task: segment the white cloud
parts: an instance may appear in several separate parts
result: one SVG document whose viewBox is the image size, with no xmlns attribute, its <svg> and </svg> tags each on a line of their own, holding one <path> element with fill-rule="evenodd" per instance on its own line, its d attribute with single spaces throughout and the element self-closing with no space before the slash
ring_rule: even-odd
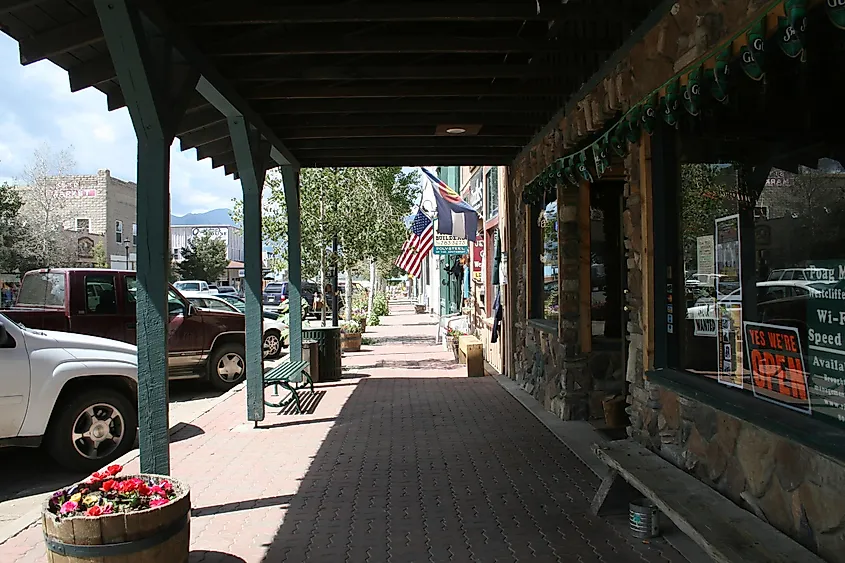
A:
<svg viewBox="0 0 845 563">
<path fill-rule="evenodd" d="M 34 149 L 46 141 L 56 150 L 72 146 L 78 173 L 92 173 L 99 169 L 108 168 L 114 176 L 135 182 L 137 174 L 136 154 L 137 146 L 128 111 L 124 109 L 108 112 L 105 96 L 93 88 L 71 94 L 66 71 L 45 60 L 25 67 L 19 64 L 17 42 L 0 33 L 0 75 L 5 86 L 0 90 L 0 180 L 18 178 Z M 171 149 L 171 180 L 172 212 L 179 215 L 190 212 L 199 212 L 221 207 L 230 207 L 232 197 L 240 197 L 240 184 L 224 174 L 222 168 L 212 169 L 210 160 L 197 162 L 195 149 L 181 153 L 177 141 Z"/>
</svg>

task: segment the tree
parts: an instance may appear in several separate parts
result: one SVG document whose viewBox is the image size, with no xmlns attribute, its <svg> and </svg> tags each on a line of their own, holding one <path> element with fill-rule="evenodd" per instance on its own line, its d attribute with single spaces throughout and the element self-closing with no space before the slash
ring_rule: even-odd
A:
<svg viewBox="0 0 845 563">
<path fill-rule="evenodd" d="M 46 143 L 35 150 L 29 164 L 25 167 L 21 178 L 23 185 L 19 188 L 25 203 L 21 211 L 21 217 L 29 231 L 28 246 L 24 251 L 27 255 L 35 254 L 39 266 L 46 267 L 72 266 L 76 264 L 77 256 L 76 240 L 65 232 L 65 199 L 62 192 L 67 188 L 67 177 L 75 166 L 72 147 L 56 152 Z"/>
<path fill-rule="evenodd" d="M 383 269 L 389 269 L 401 251 L 401 247 L 408 234 L 404 221 L 419 194 L 418 175 L 416 171 L 406 173 L 399 167 L 382 167 L 378 168 L 314 168 L 301 170 L 300 210 L 301 222 L 302 273 L 304 279 L 324 277 L 325 272 L 335 264 L 348 274 L 358 265 L 375 261 Z M 287 262 L 287 214 L 281 174 L 276 171 L 269 171 L 264 188 L 269 191 L 263 203 L 263 238 L 272 245 L 276 256 Z M 235 200 L 232 216 L 236 224 L 242 224 L 242 203 Z M 336 233 L 338 237 L 339 251 L 335 257 L 330 253 L 332 238 Z M 351 299 L 347 298 L 346 303 L 351 305 Z"/>
<path fill-rule="evenodd" d="M 225 272 L 228 262 L 226 255 L 226 241 L 216 238 L 208 231 L 201 233 L 190 240 L 187 247 L 181 250 L 183 260 L 177 264 L 176 268 L 182 279 L 195 279 L 213 282 L 221 278 Z"/>
<path fill-rule="evenodd" d="M 37 267 L 37 260 L 31 252 L 30 242 L 31 238 L 29 229 L 19 214 L 24 204 L 21 196 L 17 189 L 4 182 L 0 187 L 0 272 L 18 271 L 23 272 Z"/>
<path fill-rule="evenodd" d="M 95 268 L 109 268 L 109 262 L 107 258 L 105 246 L 103 241 L 98 241 L 94 247 L 93 252 L 93 259 Z"/>
</svg>

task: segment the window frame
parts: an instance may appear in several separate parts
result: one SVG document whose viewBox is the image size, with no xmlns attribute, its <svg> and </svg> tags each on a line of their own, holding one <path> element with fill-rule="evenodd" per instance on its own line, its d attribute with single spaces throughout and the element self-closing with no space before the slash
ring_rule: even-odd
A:
<svg viewBox="0 0 845 563">
<path fill-rule="evenodd" d="M 123 222 L 120 220 L 115 220 L 115 242 L 122 245 L 123 239 Z"/>
<path fill-rule="evenodd" d="M 92 273 L 84 275 L 83 279 L 83 287 L 85 298 L 85 315 L 118 315 L 119 313 L 117 289 L 118 283 L 116 274 L 109 274 Z M 104 279 L 109 277 L 112 281 L 112 289 L 115 299 L 115 308 L 114 312 L 108 313 L 101 313 L 96 311 L 96 307 L 94 310 L 90 309 L 88 301 L 88 293 L 89 281 L 93 278 L 95 279 L 100 278 Z"/>
<path fill-rule="evenodd" d="M 500 211 L 498 172 L 498 167 L 491 167 L 485 174 L 484 178 L 485 192 L 485 201 L 484 205 L 485 217 L 488 221 L 498 216 Z M 491 209 L 491 194 L 495 194 L 495 201 L 496 205 L 495 210 Z"/>
<path fill-rule="evenodd" d="M 81 232 L 90 233 L 91 227 L 91 222 L 90 218 L 81 217 L 77 217 L 76 219 L 75 217 L 75 229 L 77 232 Z M 79 224 L 80 221 L 87 221 L 88 225 L 88 228 L 84 231 L 81 230 Z"/>
<path fill-rule="evenodd" d="M 137 246 L 137 223 L 133 223 L 132 226 L 132 244 L 133 246 Z"/>
<path fill-rule="evenodd" d="M 700 402 L 715 409 L 841 461 L 845 461 L 845 434 L 842 427 L 820 418 L 815 418 L 771 402 L 762 400 L 743 390 L 739 390 L 674 366 L 680 366 L 681 330 L 668 331 L 667 312 L 670 297 L 684 288 L 683 256 L 681 251 L 680 198 L 680 162 L 678 157 L 679 133 L 659 121 L 651 138 L 652 150 L 652 216 L 663 218 L 653 223 L 654 274 L 653 299 L 650 304 L 654 343 L 653 368 L 644 370 L 644 378 L 685 398 Z M 743 276 L 743 309 L 756 297 L 755 280 Z M 753 230 L 753 207 L 740 212 L 740 230 L 744 241 L 749 221 Z M 783 282 L 785 270 L 776 280 L 770 277 L 763 281 Z M 749 290 L 746 286 L 749 282 L 752 286 Z M 753 251 L 752 245 L 745 246 Z"/>
</svg>

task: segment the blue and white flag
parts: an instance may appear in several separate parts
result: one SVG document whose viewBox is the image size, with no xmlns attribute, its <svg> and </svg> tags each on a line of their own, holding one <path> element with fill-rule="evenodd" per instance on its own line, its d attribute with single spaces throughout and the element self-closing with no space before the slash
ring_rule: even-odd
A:
<svg viewBox="0 0 845 563">
<path fill-rule="evenodd" d="M 436 176 L 424 168 L 420 168 L 431 182 L 436 203 L 438 223 L 437 232 L 465 239 L 475 243 L 478 226 L 478 215 L 474 208 L 468 204 L 451 188 Z"/>
</svg>

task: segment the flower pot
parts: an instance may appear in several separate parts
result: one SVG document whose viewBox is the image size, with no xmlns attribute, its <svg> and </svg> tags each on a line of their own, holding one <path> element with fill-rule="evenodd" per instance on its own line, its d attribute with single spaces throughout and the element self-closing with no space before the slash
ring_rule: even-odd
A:
<svg viewBox="0 0 845 563">
<path fill-rule="evenodd" d="M 414 306 L 416 315 L 417 314 L 421 314 L 426 312 L 426 310 L 425 305 L 420 305 L 418 304 Z"/>
<path fill-rule="evenodd" d="M 446 338 L 447 346 L 452 352 L 455 361 L 459 361 L 459 340 L 455 337 L 447 336 Z"/>
<path fill-rule="evenodd" d="M 345 333 L 341 335 L 341 350 L 344 352 L 355 352 L 360 351 L 361 345 L 362 340 L 361 333 Z"/>
<path fill-rule="evenodd" d="M 80 515 L 59 517 L 49 511 L 49 498 L 45 501 L 42 511 L 43 532 L 47 549 L 47 560 L 51 563 L 88 563 L 94 560 L 104 563 L 188 563 L 190 540 L 190 491 L 187 485 L 169 477 L 161 477 L 169 480 L 177 496 L 162 506 L 130 512 L 120 512 L 95 516 Z M 136 475 L 143 480 L 160 475 Z"/>
</svg>

